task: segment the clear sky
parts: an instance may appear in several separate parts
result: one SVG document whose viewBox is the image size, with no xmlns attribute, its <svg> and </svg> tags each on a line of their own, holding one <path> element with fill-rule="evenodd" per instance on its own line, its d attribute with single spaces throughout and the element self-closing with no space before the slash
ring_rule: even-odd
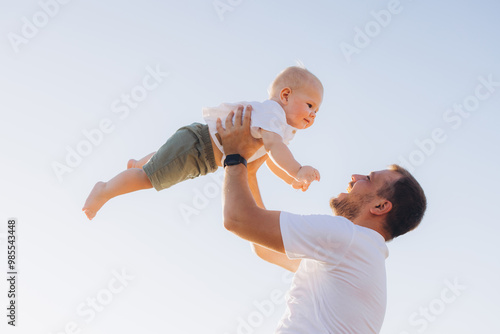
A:
<svg viewBox="0 0 500 334">
<path fill-rule="evenodd" d="M 258 175 L 263 198 L 267 208 L 303 214 L 316 213 L 330 214 L 329 198 L 345 190 L 352 174 L 382 169 L 395 162 L 411 169 L 426 191 L 429 206 L 420 228 L 389 243 L 387 311 L 382 333 L 499 333 L 500 264 L 498 201 L 500 77 L 499 1 L 430 0 L 372 1 L 250 1 L 246 0 L 138 1 L 0 0 L 0 145 L 2 161 L 0 165 L 0 242 L 2 270 L 5 274 L 7 218 L 18 218 L 19 305 L 17 330 L 7 333 L 205 333 L 209 334 L 272 333 L 284 310 L 283 296 L 291 280 L 285 271 L 257 259 L 247 243 L 223 229 L 220 196 L 220 173 L 186 182 L 159 193 L 151 190 L 117 198 L 107 203 L 91 223 L 80 210 L 95 181 L 109 179 L 123 169 L 130 158 L 139 158 L 157 149 L 179 126 L 202 121 L 201 108 L 225 102 L 267 99 L 267 86 L 281 69 L 301 62 L 321 79 L 325 88 L 324 101 L 314 126 L 297 134 L 290 147 L 299 161 L 319 168 L 322 178 L 305 193 L 294 191 L 263 167 Z M 0 280 L 0 304 L 6 305 L 7 281 Z M 6 327 L 6 311 L 2 311 L 1 333 Z"/>
</svg>

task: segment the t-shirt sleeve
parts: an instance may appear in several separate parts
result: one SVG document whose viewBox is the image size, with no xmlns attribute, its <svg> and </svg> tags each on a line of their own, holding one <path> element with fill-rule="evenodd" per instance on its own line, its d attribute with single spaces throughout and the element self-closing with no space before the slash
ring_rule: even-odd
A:
<svg viewBox="0 0 500 334">
<path fill-rule="evenodd" d="M 281 212 L 280 217 L 280 227 L 285 250 L 287 255 L 291 259 L 313 259 L 335 265 L 339 264 L 348 250 L 354 237 L 354 224 L 346 218 L 338 216 L 320 215 L 298 215 L 285 212 Z"/>
<path fill-rule="evenodd" d="M 285 131 L 287 123 L 286 120 L 286 116 L 283 110 L 279 105 L 275 106 L 271 104 L 262 104 L 254 105 L 252 102 L 252 106 L 254 110 L 252 113 L 252 125 L 251 123 L 252 131 L 252 136 L 256 138 L 262 138 L 259 131 L 261 129 L 272 132 L 276 133 L 285 139 Z"/>
</svg>

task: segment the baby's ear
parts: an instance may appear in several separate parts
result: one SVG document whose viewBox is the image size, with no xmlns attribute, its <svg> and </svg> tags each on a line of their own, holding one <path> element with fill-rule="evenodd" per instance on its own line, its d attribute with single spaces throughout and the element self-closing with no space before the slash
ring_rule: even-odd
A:
<svg viewBox="0 0 500 334">
<path fill-rule="evenodd" d="M 288 104 L 288 100 L 291 93 L 291 89 L 288 87 L 284 87 L 280 92 L 280 99 L 283 104 L 286 105 Z"/>
</svg>

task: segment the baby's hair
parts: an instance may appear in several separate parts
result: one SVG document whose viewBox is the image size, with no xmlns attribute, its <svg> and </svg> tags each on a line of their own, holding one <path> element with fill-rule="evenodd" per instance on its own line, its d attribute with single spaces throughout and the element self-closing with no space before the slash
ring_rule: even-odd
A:
<svg viewBox="0 0 500 334">
<path fill-rule="evenodd" d="M 277 76 L 271 84 L 269 90 L 269 94 L 270 98 L 278 97 L 280 93 L 283 88 L 288 87 L 292 90 L 297 90 L 306 85 L 314 81 L 319 84 L 322 89 L 322 84 L 318 78 L 304 67 L 302 66 L 292 66 L 285 69 L 280 73 Z"/>
</svg>

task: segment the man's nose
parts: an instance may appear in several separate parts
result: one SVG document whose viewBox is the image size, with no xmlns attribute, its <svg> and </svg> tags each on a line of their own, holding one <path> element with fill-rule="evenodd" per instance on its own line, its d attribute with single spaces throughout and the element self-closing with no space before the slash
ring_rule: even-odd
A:
<svg viewBox="0 0 500 334">
<path fill-rule="evenodd" d="M 353 174 L 355 175 L 352 175 L 352 181 L 357 182 L 358 180 L 366 178 L 366 176 L 357 174 Z"/>
</svg>

